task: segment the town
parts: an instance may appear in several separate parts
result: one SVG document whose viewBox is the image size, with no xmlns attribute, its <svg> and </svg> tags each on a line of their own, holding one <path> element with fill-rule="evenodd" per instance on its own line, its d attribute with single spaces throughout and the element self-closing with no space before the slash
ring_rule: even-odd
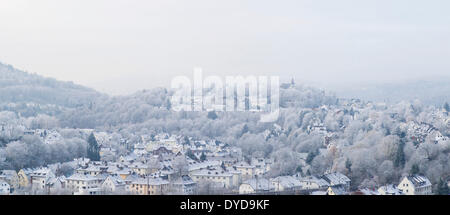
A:
<svg viewBox="0 0 450 215">
<path fill-rule="evenodd" d="M 419 100 L 408 100 L 397 102 L 366 101 L 356 98 L 339 98 L 334 93 L 290 81 L 279 85 L 279 114 L 271 120 L 263 120 L 264 113 L 251 111 L 218 111 L 211 109 L 200 111 L 173 111 L 172 97 L 174 92 L 165 88 L 156 88 L 122 96 L 108 96 L 78 85 L 45 78 L 18 70 L 11 66 L 0 64 L 0 75 L 11 85 L 27 83 L 12 93 L 3 93 L 0 108 L 0 193 L 7 195 L 206 195 L 214 194 L 221 195 L 389 195 L 448 195 L 450 175 L 450 106 L 443 98 L 440 104 L 423 103 Z M 254 100 L 242 99 L 246 107 L 259 106 Z M 205 89 L 204 96 L 214 92 L 213 88 Z M 192 105 L 201 104 L 194 99 Z"/>
<path fill-rule="evenodd" d="M 381 186 L 354 190 L 350 189 L 351 180 L 344 174 L 337 172 L 331 172 L 321 175 L 311 175 L 305 176 L 300 173 L 285 176 L 271 177 L 267 175 L 272 167 L 273 160 L 259 157 L 254 157 L 249 160 L 243 159 L 239 149 L 217 141 L 210 141 L 194 140 L 190 138 L 165 134 L 157 135 L 153 137 L 142 136 L 140 143 L 134 145 L 133 150 L 125 155 L 118 156 L 116 150 L 108 145 L 108 140 L 112 137 L 104 132 L 92 132 L 90 138 L 98 147 L 99 160 L 95 161 L 88 158 L 78 158 L 69 162 L 52 164 L 44 167 L 16 170 L 0 170 L 0 194 L 7 195 L 21 194 L 38 195 L 183 195 L 210 194 L 240 194 L 244 195 L 261 194 L 281 195 L 286 194 L 311 195 L 432 195 L 432 185 L 429 179 L 420 175 L 408 175 L 401 178 L 398 184 L 389 184 Z M 45 131 L 48 142 L 59 134 L 55 131 Z M 66 177 L 62 171 L 74 172 Z M 307 156 L 305 153 L 303 162 L 306 162 Z"/>
</svg>

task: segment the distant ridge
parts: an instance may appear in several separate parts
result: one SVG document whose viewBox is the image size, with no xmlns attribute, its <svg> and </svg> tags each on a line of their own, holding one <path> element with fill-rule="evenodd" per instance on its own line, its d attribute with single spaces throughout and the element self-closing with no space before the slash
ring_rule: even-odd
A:
<svg viewBox="0 0 450 215">
<path fill-rule="evenodd" d="M 66 107 L 75 107 L 95 101 L 99 97 L 106 96 L 92 89 L 69 82 L 59 81 L 53 78 L 49 78 L 19 70 L 10 65 L 4 64 L 0 62 L 0 104 L 17 103 L 33 103 L 45 105 L 56 105 Z"/>
<path fill-rule="evenodd" d="M 417 99 L 422 103 L 426 105 L 434 105 L 440 107 L 446 102 L 450 102 L 450 77 L 443 77 L 441 78 L 436 78 L 425 80 L 419 80 L 391 83 L 369 84 L 352 85 L 348 87 L 337 88 L 332 90 L 337 93 L 337 96 L 341 98 L 356 98 L 368 101 L 379 102 L 384 102 L 392 104 L 404 101 L 411 102 Z"/>
</svg>

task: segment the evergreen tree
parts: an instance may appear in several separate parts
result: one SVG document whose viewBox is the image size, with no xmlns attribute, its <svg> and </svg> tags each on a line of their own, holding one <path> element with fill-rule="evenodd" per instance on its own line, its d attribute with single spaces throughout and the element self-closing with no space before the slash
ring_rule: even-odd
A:
<svg viewBox="0 0 450 215">
<path fill-rule="evenodd" d="M 200 157 L 200 160 L 203 161 L 207 160 L 206 159 L 206 156 L 204 152 L 203 151 Z"/>
<path fill-rule="evenodd" d="M 351 169 L 352 165 L 351 161 L 347 158 L 346 163 L 345 161 L 345 166 L 349 174 L 350 172 L 351 174 Z"/>
<path fill-rule="evenodd" d="M 218 118 L 218 117 L 215 111 L 211 111 L 207 113 L 209 114 L 206 116 L 210 119 L 214 120 Z"/>
<path fill-rule="evenodd" d="M 394 166 L 397 167 L 403 167 L 405 163 L 404 146 L 405 145 L 403 141 L 400 141 L 395 157 L 394 162 Z"/>
<path fill-rule="evenodd" d="M 183 145 L 190 145 L 190 141 L 188 137 L 186 136 L 185 136 L 183 141 Z"/>
<path fill-rule="evenodd" d="M 441 178 L 439 182 L 437 188 L 437 190 L 436 194 L 439 195 L 450 195 L 450 188 L 448 186 L 447 182 L 446 182 Z"/>
<path fill-rule="evenodd" d="M 248 126 L 247 125 L 246 123 L 243 127 L 241 132 L 241 136 L 248 132 L 249 130 Z"/>
<path fill-rule="evenodd" d="M 417 164 L 413 164 L 410 171 L 410 174 L 413 175 L 419 174 L 420 170 L 418 165 Z"/>
<path fill-rule="evenodd" d="M 92 132 L 88 139 L 87 157 L 92 161 L 100 161 L 100 153 L 99 155 L 100 149 L 98 143 L 93 133 Z"/>
<path fill-rule="evenodd" d="M 306 161 L 307 164 L 311 164 L 311 163 L 316 155 L 314 152 L 309 152 L 307 156 Z"/>
<path fill-rule="evenodd" d="M 448 103 L 446 102 L 444 105 L 444 109 L 448 112 L 450 112 L 450 107 Z"/>
<path fill-rule="evenodd" d="M 188 149 L 186 153 L 186 156 L 192 159 L 193 160 L 198 160 L 196 156 L 194 155 L 190 149 Z"/>
</svg>

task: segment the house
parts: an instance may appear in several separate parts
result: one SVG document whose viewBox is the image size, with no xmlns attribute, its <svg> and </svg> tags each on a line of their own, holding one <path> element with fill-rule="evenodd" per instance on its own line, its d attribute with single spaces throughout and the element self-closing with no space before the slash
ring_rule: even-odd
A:
<svg viewBox="0 0 450 215">
<path fill-rule="evenodd" d="M 168 155 L 175 154 L 172 151 L 163 146 L 160 146 L 160 147 L 156 149 L 151 152 L 154 155 Z"/>
<path fill-rule="evenodd" d="M 218 186 L 225 188 L 229 188 L 233 186 L 233 176 L 234 175 L 229 172 L 222 170 L 218 168 L 217 169 L 213 168 L 209 168 L 207 169 L 199 170 L 194 173 L 190 174 L 191 177 L 195 182 L 200 183 L 213 183 L 218 184 Z"/>
<path fill-rule="evenodd" d="M 244 182 L 240 185 L 239 190 L 239 194 L 247 194 L 262 193 L 273 192 L 275 189 L 270 181 L 266 179 L 262 179 L 254 178 L 256 179 L 251 179 Z"/>
<path fill-rule="evenodd" d="M 211 168 L 218 168 L 221 166 L 221 162 L 216 160 L 217 161 L 211 161 L 207 160 L 203 162 L 194 162 L 189 164 L 188 169 L 189 173 L 192 174 L 196 172 L 198 172 L 204 169 Z"/>
<path fill-rule="evenodd" d="M 122 169 L 121 169 L 115 172 L 115 174 L 116 174 L 122 178 L 124 180 L 129 177 L 132 173 L 132 170 L 128 168 L 124 168 Z"/>
<path fill-rule="evenodd" d="M 135 195 L 162 195 L 166 193 L 169 187 L 169 183 L 167 180 L 160 178 L 152 178 L 148 177 L 146 178 L 139 178 L 136 180 L 131 182 L 130 186 L 129 187 L 129 192 Z"/>
<path fill-rule="evenodd" d="M 12 192 L 19 187 L 19 178 L 17 172 L 14 170 L 2 170 L 4 171 L 0 171 L 0 180 L 4 180 L 6 182 L 10 185 L 11 191 Z"/>
<path fill-rule="evenodd" d="M 329 183 L 323 179 L 315 176 L 309 176 L 305 177 L 298 179 L 302 187 L 302 189 L 307 190 L 324 190 L 328 188 L 329 187 Z"/>
<path fill-rule="evenodd" d="M 192 195 L 196 193 L 196 189 L 197 183 L 192 180 L 192 178 L 187 175 L 185 175 L 181 177 L 173 182 L 172 181 L 171 187 L 172 185 L 172 191 L 174 194 L 187 195 Z"/>
<path fill-rule="evenodd" d="M 142 163 L 143 162 L 137 162 L 139 163 L 134 163 L 128 167 L 131 168 L 133 172 L 141 176 L 145 176 L 152 173 L 152 169 L 150 165 Z"/>
<path fill-rule="evenodd" d="M 339 186 L 343 188 L 348 191 L 350 189 L 350 185 L 351 181 L 348 177 L 340 173 L 336 172 L 337 173 L 333 173 L 325 174 L 322 178 L 330 184 L 328 185 L 332 187 Z"/>
<path fill-rule="evenodd" d="M 11 189 L 9 184 L 6 181 L 0 180 L 0 195 L 9 195 L 11 193 Z"/>
<path fill-rule="evenodd" d="M 378 193 L 381 195 L 402 195 L 401 189 L 400 191 L 395 185 L 391 184 L 383 186 L 378 189 Z"/>
<path fill-rule="evenodd" d="M 72 191 L 72 194 L 76 195 L 91 194 L 95 194 L 97 190 L 93 190 L 90 188 L 99 188 L 100 185 L 103 180 L 99 177 L 94 176 L 90 175 L 86 175 L 78 173 L 75 173 L 66 179 L 66 187 Z"/>
<path fill-rule="evenodd" d="M 259 175 L 260 176 L 270 171 L 271 165 L 273 164 L 273 160 L 272 159 L 258 158 L 253 158 L 251 162 L 251 165 L 255 167 L 255 175 Z"/>
<path fill-rule="evenodd" d="M 245 162 L 240 162 L 232 166 L 237 170 L 241 172 L 242 181 L 243 180 L 248 180 L 254 178 L 256 175 L 256 167 Z"/>
<path fill-rule="evenodd" d="M 347 195 L 348 193 L 345 187 L 343 186 L 330 186 L 327 190 L 327 195 Z"/>
<path fill-rule="evenodd" d="M 109 147 L 101 147 L 99 152 L 100 158 L 103 161 L 112 161 L 115 157 L 117 154 L 117 150 L 113 148 Z"/>
<path fill-rule="evenodd" d="M 31 181 L 30 180 L 30 176 L 29 176 L 32 171 L 31 169 L 21 169 L 18 173 L 19 183 L 19 187 L 24 188 L 29 186 Z"/>
<path fill-rule="evenodd" d="M 133 150 L 134 154 L 135 154 L 139 156 L 143 155 L 147 153 L 145 144 L 141 143 L 137 143 L 139 144 L 135 144 L 134 147 L 134 152 Z"/>
<path fill-rule="evenodd" d="M 80 174 L 85 174 L 93 176 L 98 176 L 96 175 L 102 174 L 107 172 L 109 167 L 105 165 L 94 164 L 92 164 L 87 167 L 88 168 L 80 168 L 75 171 Z"/>
<path fill-rule="evenodd" d="M 126 183 L 125 182 L 121 177 L 117 176 L 108 176 L 102 184 L 101 186 L 103 193 L 104 194 L 123 193 L 125 192 L 125 187 Z"/>
<path fill-rule="evenodd" d="M 42 190 L 47 188 L 47 184 L 51 179 L 55 178 L 55 174 L 48 168 L 41 168 L 35 170 L 31 173 L 30 174 L 30 178 L 32 189 L 33 190 Z"/>
<path fill-rule="evenodd" d="M 242 181 L 241 173 L 242 175 L 242 173 L 233 167 L 229 168 L 231 167 L 225 167 L 226 171 L 232 174 L 233 175 L 232 180 L 232 187 L 235 187 L 238 188 Z"/>
<path fill-rule="evenodd" d="M 63 176 L 59 177 L 53 177 L 51 178 L 47 181 L 46 186 L 49 190 L 50 194 L 60 193 L 60 191 L 64 190 L 66 187 L 66 178 Z"/>
<path fill-rule="evenodd" d="M 406 195 L 431 195 L 432 193 L 432 185 L 428 178 L 424 176 L 416 175 L 410 175 L 408 176 L 404 176 L 397 187 L 400 190 Z"/>
<path fill-rule="evenodd" d="M 276 191 L 280 192 L 281 191 L 296 191 L 301 189 L 303 187 L 302 186 L 299 180 L 292 176 L 280 176 L 269 180 L 271 183 L 275 190 Z"/>
</svg>

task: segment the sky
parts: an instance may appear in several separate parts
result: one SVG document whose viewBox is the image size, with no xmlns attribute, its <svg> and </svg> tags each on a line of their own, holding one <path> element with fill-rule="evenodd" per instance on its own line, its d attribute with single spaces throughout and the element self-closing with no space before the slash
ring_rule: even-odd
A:
<svg viewBox="0 0 450 215">
<path fill-rule="evenodd" d="M 192 77 L 194 67 L 202 67 L 204 75 L 277 75 L 286 80 L 294 77 L 297 82 L 325 85 L 346 85 L 355 83 L 400 81 L 430 77 L 448 77 L 450 73 L 450 15 L 450 2 L 446 0 L 283 0 L 278 1 L 254 0 L 108 0 L 0 0 L 0 62 L 10 64 L 22 70 L 66 81 L 73 81 L 113 95 L 127 94 L 143 89 L 148 89 L 161 86 L 168 87 L 175 76 L 182 75 Z"/>
</svg>

